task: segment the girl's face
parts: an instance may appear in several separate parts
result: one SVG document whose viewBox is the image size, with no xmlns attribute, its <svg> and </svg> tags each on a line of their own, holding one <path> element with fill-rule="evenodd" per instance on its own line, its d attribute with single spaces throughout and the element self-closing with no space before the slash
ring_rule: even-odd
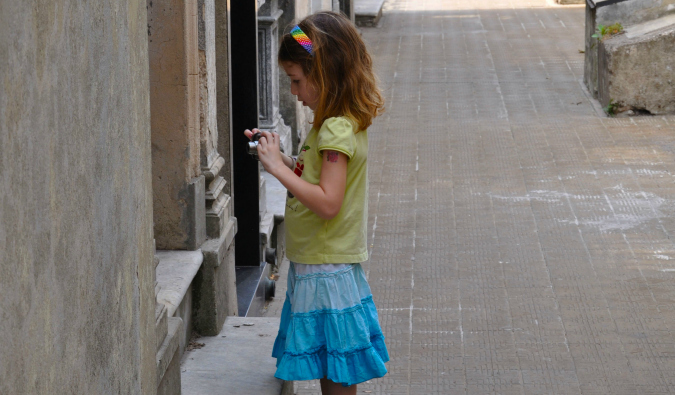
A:
<svg viewBox="0 0 675 395">
<path fill-rule="evenodd" d="M 298 101 L 301 101 L 305 107 L 306 106 L 315 111 L 319 98 L 319 94 L 315 87 L 309 83 L 300 65 L 292 62 L 281 62 L 282 66 L 291 80 L 291 93 L 297 96 Z"/>
</svg>

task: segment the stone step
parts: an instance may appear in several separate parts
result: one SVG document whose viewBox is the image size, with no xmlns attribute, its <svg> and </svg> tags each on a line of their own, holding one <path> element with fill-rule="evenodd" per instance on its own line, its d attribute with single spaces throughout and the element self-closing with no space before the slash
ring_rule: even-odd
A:
<svg viewBox="0 0 675 395">
<path fill-rule="evenodd" d="M 181 386 L 183 395 L 232 395 L 293 395 L 293 383 L 280 380 L 274 377 L 276 366 L 276 360 L 270 356 L 279 326 L 279 317 L 228 317 L 221 332 L 216 337 L 202 337 L 197 341 L 205 346 L 185 353 L 181 363 Z"/>
<path fill-rule="evenodd" d="M 654 20 L 627 27 L 625 33 L 608 38 L 601 42 L 598 55 L 598 99 L 602 106 L 609 109 L 611 113 L 626 113 L 630 115 L 638 113 L 647 113 L 655 115 L 675 114 L 675 15 L 669 15 Z"/>
<path fill-rule="evenodd" d="M 180 371 L 180 363 L 181 357 L 180 344 L 180 340 L 183 336 L 183 322 L 179 317 L 168 318 L 168 332 L 157 353 L 156 360 L 156 369 L 158 388 L 157 395 L 181 395 L 179 390 L 181 378 Z"/>
<path fill-rule="evenodd" d="M 377 25 L 382 15 L 382 10 L 385 0 L 354 0 L 355 17 L 356 25 L 361 26 L 371 27 Z"/>
<path fill-rule="evenodd" d="M 168 321 L 167 310 L 166 306 L 162 303 L 156 303 L 156 309 L 155 313 L 156 319 L 155 331 L 156 343 L 156 350 L 159 351 L 168 332 Z"/>
<path fill-rule="evenodd" d="M 201 250 L 194 251 L 160 250 L 155 254 L 159 257 L 160 262 L 156 269 L 157 281 L 161 288 L 157 296 L 157 302 L 165 305 L 167 309 L 167 317 L 181 317 L 183 327 L 180 343 L 181 354 L 185 348 L 192 330 L 192 283 L 203 262 L 203 255 Z"/>
</svg>

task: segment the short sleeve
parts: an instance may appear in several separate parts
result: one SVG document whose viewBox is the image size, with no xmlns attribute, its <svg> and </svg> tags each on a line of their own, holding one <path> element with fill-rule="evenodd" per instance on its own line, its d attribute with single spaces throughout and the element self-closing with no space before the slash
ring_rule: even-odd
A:
<svg viewBox="0 0 675 395">
<path fill-rule="evenodd" d="M 320 156 L 322 151 L 329 150 L 340 152 L 344 154 L 350 159 L 354 156 L 357 144 L 353 123 L 347 117 L 336 117 L 325 120 L 318 133 L 317 146 Z"/>
</svg>

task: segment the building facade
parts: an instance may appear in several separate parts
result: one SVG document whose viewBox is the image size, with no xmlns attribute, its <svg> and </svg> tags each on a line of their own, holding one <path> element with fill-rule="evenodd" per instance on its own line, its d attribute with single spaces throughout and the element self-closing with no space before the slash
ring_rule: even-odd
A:
<svg viewBox="0 0 675 395">
<path fill-rule="evenodd" d="M 217 335 L 227 315 L 254 314 L 254 294 L 242 303 L 242 292 L 237 286 L 237 275 L 248 270 L 273 270 L 276 259 L 270 237 L 264 238 L 269 215 L 265 210 L 265 187 L 259 164 L 244 152 L 243 128 L 259 127 L 282 134 L 285 152 L 293 153 L 310 126 L 307 112 L 288 93 L 288 83 L 276 64 L 276 48 L 289 23 L 319 10 L 344 8 L 350 4 L 333 0 L 114 0 L 78 3 L 65 0 L 19 2 L 0 0 L 0 239 L 0 333 L 11 346 L 0 349 L 0 393 L 25 394 L 81 393 L 180 394 L 180 360 L 191 334 Z"/>
</svg>

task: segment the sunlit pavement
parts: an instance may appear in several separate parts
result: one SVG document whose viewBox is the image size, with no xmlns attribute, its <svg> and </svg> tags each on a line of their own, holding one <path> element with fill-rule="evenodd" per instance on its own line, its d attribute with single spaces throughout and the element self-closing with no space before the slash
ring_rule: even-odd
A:
<svg viewBox="0 0 675 395">
<path fill-rule="evenodd" d="M 554 6 L 544 1 L 447 0 L 388 0 L 380 27 L 361 29 L 375 60 L 387 103 L 387 111 L 370 130 L 370 261 L 365 264 L 391 355 L 388 376 L 359 386 L 359 394 L 675 394 L 675 210 L 675 117 L 606 118 L 599 115 L 582 89 L 584 6 Z M 319 394 L 318 382 L 297 382 L 297 394 Z"/>
</svg>

